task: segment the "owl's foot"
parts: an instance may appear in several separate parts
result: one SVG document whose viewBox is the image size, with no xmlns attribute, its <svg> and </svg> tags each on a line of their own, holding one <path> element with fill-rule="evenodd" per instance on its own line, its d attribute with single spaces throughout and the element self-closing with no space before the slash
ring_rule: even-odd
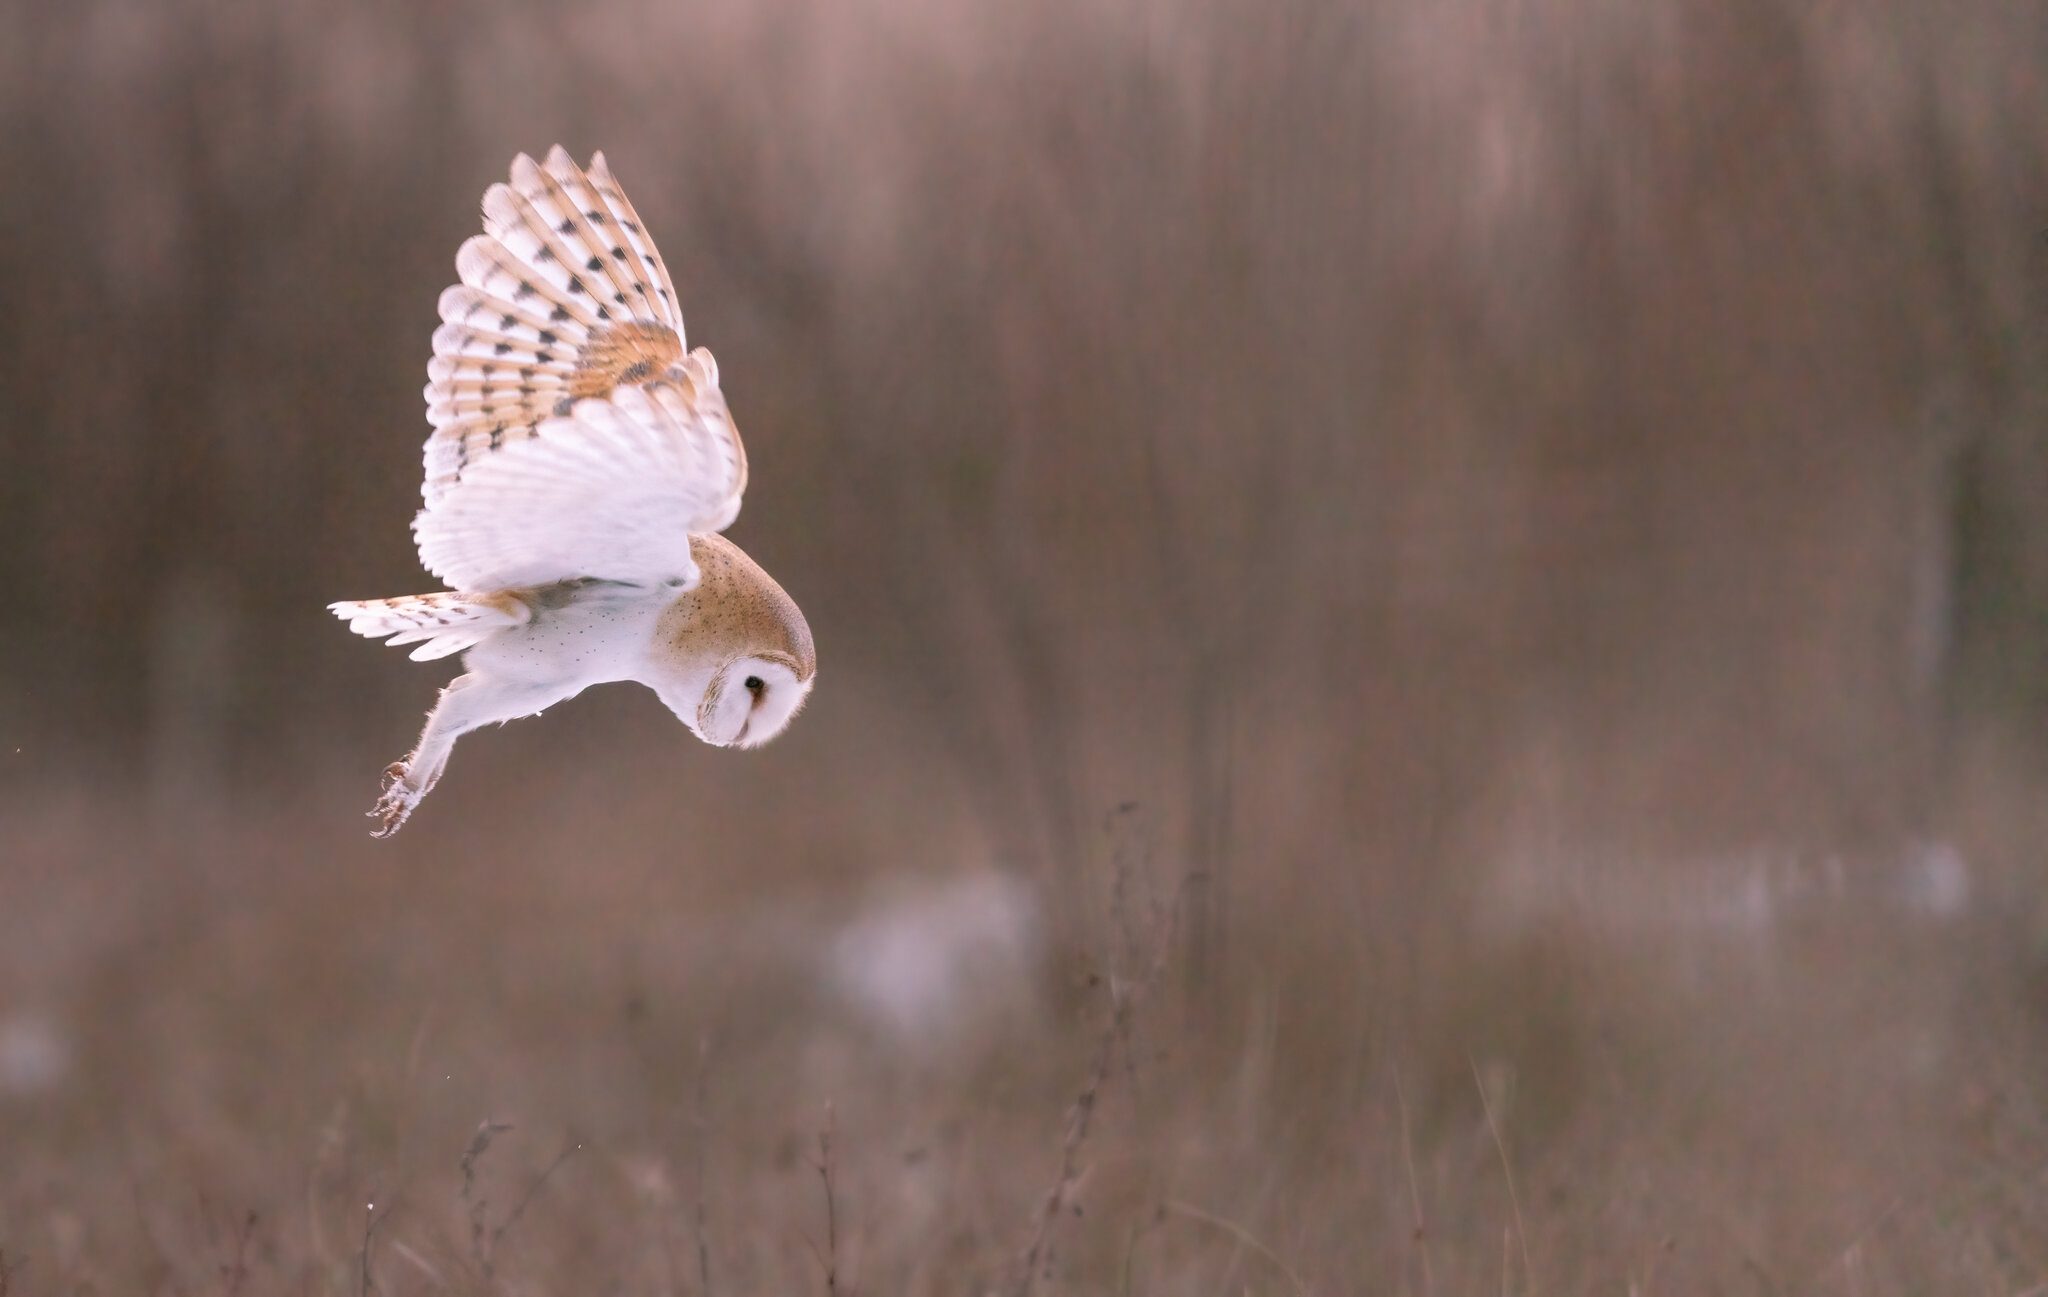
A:
<svg viewBox="0 0 2048 1297">
<path fill-rule="evenodd" d="M 414 787 L 408 780 L 409 766 L 402 761 L 391 764 L 384 773 L 384 784 L 381 797 L 368 816 L 379 821 L 378 827 L 372 830 L 372 837 L 380 839 L 392 836 L 402 827 L 413 810 L 428 791 L 427 787 Z"/>
</svg>

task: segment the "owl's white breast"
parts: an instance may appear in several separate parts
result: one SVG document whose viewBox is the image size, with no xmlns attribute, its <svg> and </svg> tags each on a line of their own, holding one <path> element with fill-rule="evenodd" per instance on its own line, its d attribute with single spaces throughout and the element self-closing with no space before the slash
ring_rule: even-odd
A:
<svg viewBox="0 0 2048 1297">
<path fill-rule="evenodd" d="M 579 689 L 591 685 L 635 678 L 646 658 L 648 645 L 660 614 L 674 597 L 669 591 L 597 585 L 577 590 L 550 588 L 531 598 L 536 613 L 531 620 L 469 649 L 466 660 L 470 669 L 500 680 L 538 684 L 570 684 Z"/>
</svg>

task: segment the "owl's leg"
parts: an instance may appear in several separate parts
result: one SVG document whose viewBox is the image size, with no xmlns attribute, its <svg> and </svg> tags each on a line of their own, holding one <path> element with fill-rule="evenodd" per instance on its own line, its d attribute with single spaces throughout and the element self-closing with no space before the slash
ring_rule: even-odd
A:
<svg viewBox="0 0 2048 1297">
<path fill-rule="evenodd" d="M 397 833 L 416 806 L 436 785 L 460 736 L 482 726 L 532 715 L 578 691 L 575 687 L 498 682 L 473 673 L 459 676 L 444 688 L 435 707 L 429 712 L 422 734 L 411 755 L 387 768 L 382 797 L 369 815 L 380 823 L 371 836 L 381 838 Z"/>
</svg>

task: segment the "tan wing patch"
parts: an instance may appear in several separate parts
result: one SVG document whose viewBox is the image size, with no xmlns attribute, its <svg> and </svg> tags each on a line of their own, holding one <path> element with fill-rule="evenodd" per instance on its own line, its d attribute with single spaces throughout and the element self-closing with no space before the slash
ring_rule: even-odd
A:
<svg viewBox="0 0 2048 1297">
<path fill-rule="evenodd" d="M 605 396 L 617 386 L 640 384 L 665 375 L 682 360 L 682 340 L 667 326 L 636 321 L 597 331 L 579 352 L 577 369 L 568 388 L 570 398 Z"/>
</svg>

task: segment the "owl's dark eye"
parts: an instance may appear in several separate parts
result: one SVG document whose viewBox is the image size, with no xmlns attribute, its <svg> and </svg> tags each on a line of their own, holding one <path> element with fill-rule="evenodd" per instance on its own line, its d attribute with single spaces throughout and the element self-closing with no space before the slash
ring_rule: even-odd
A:
<svg viewBox="0 0 2048 1297">
<path fill-rule="evenodd" d="M 748 676 L 744 682 L 744 687 L 749 691 L 757 695 L 764 689 L 764 683 L 758 676 Z"/>
</svg>

